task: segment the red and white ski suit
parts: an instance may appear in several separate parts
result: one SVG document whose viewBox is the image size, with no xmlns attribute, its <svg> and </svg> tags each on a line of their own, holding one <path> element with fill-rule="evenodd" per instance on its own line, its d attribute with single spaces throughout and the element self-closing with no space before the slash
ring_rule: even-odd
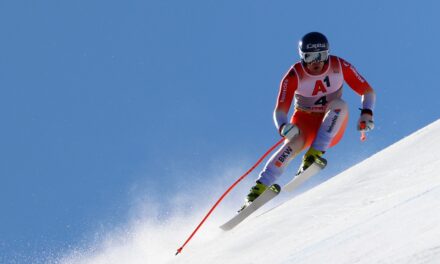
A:
<svg viewBox="0 0 440 264">
<path fill-rule="evenodd" d="M 288 113 L 294 100 L 295 106 L 290 122 L 296 125 L 301 133 L 291 141 L 286 141 L 282 147 L 272 156 L 261 173 L 258 180 L 266 185 L 272 184 L 282 173 L 287 164 L 301 151 L 311 146 L 320 151 L 325 151 L 339 142 L 343 135 L 348 121 L 348 106 L 342 99 L 342 89 L 344 81 L 361 97 L 362 108 L 374 110 L 375 100 L 375 92 L 368 83 L 356 70 L 351 64 L 341 58 L 331 55 L 323 70 L 322 74 L 314 75 L 308 73 L 301 62 L 294 64 L 289 70 L 281 82 L 276 107 L 274 111 L 274 118 L 275 124 L 279 132 L 283 124 L 288 123 Z"/>
</svg>

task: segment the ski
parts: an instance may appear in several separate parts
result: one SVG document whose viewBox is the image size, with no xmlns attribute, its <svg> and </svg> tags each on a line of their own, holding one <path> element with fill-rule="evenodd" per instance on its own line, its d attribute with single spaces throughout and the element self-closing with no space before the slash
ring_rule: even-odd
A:
<svg viewBox="0 0 440 264">
<path fill-rule="evenodd" d="M 277 184 L 273 184 L 266 190 L 256 199 L 249 205 L 242 210 L 227 222 L 221 226 L 219 227 L 222 229 L 226 231 L 230 230 L 232 229 L 243 221 L 250 215 L 257 210 L 262 206 L 271 200 L 275 197 L 280 193 L 281 187 Z"/>
<path fill-rule="evenodd" d="M 283 186 L 282 190 L 285 191 L 290 192 L 294 191 L 294 190 L 308 179 L 313 176 L 317 174 L 320 171 L 325 168 L 327 162 L 325 159 L 321 158 L 320 159 L 316 159 L 306 170 L 298 174 L 289 182 L 285 185 Z"/>
<path fill-rule="evenodd" d="M 282 188 L 277 184 L 273 184 L 256 199 L 249 205 L 220 227 L 222 230 L 228 231 L 232 229 L 243 221 L 249 216 L 265 204 L 267 203 L 279 194 Z M 321 158 L 318 159 L 304 171 L 298 174 L 289 182 L 283 186 L 282 190 L 289 192 L 295 191 L 294 190 L 308 179 L 323 169 L 324 169 L 327 163 L 325 159 Z"/>
</svg>

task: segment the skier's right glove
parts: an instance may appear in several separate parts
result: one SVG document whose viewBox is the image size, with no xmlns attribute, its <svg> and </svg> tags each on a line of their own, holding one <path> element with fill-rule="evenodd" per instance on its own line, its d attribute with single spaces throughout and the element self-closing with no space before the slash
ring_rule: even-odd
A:
<svg viewBox="0 0 440 264">
<path fill-rule="evenodd" d="M 287 124 L 282 125 L 280 129 L 280 135 L 290 141 L 291 140 L 300 133 L 298 128 L 296 125 L 289 123 L 285 123 Z"/>
<path fill-rule="evenodd" d="M 361 111 L 361 115 L 358 121 L 357 129 L 360 131 L 365 132 L 375 129 L 374 128 L 373 114 L 372 110 L 368 109 L 362 109 Z"/>
</svg>

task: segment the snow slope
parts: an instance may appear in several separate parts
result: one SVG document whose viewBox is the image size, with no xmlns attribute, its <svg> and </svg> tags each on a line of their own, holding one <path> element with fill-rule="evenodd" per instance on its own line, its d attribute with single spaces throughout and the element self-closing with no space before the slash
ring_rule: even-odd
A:
<svg viewBox="0 0 440 264">
<path fill-rule="evenodd" d="M 226 233 L 215 241 L 183 254 L 177 263 L 340 263 L 440 263 L 440 151 L 440 122 L 439 120 L 350 169 L 298 197 L 289 201 L 267 213 L 251 219 L 231 232 Z"/>
<path fill-rule="evenodd" d="M 163 230 L 162 239 L 156 237 L 157 244 L 141 242 L 152 238 L 144 227 L 138 227 L 134 235 L 117 245 L 107 246 L 96 252 L 87 255 L 66 257 L 62 263 L 189 263 L 193 264 L 236 263 L 244 264 L 259 263 L 333 263 L 337 264 L 368 263 L 416 263 L 440 263 L 440 119 L 388 148 L 316 187 L 274 208 L 266 206 L 231 232 L 224 232 L 213 226 L 219 224 L 218 220 L 210 219 L 211 223 L 199 232 L 178 257 L 171 256 L 190 232 L 198 220 L 192 219 L 192 225 L 179 227 L 175 222 L 173 227 Z M 154 252 L 149 251 L 148 247 L 155 248 Z M 214 214 L 213 218 L 220 218 Z"/>
</svg>

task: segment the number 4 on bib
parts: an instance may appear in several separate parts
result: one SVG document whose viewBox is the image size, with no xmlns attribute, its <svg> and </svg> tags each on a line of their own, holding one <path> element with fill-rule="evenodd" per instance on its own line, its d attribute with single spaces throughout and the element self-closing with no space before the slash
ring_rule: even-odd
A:
<svg viewBox="0 0 440 264">
<path fill-rule="evenodd" d="M 320 105 L 325 106 L 327 103 L 328 102 L 326 96 L 323 96 L 317 100 L 314 104 L 316 105 Z"/>
</svg>

